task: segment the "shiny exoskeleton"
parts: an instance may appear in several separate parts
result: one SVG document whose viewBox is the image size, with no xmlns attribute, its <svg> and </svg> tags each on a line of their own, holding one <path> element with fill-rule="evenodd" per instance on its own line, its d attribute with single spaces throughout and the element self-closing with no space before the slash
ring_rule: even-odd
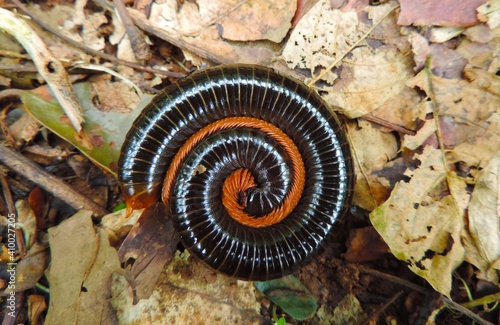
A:
<svg viewBox="0 0 500 325">
<path fill-rule="evenodd" d="M 175 154 L 184 143 L 189 142 L 194 133 L 215 121 L 230 117 L 251 117 L 269 122 L 280 129 L 296 144 L 305 167 L 305 186 L 298 204 L 289 215 L 278 223 L 258 228 L 243 225 L 231 217 L 221 202 L 221 189 L 226 177 L 238 168 L 248 168 L 255 178 L 257 186 L 239 194 L 238 199 L 247 213 L 256 218 L 268 213 L 283 202 L 293 182 L 291 160 L 286 151 L 271 137 L 261 130 L 249 127 L 238 127 L 217 131 L 205 138 L 193 148 L 180 167 L 168 198 L 164 199 L 169 206 L 171 217 L 185 247 L 194 255 L 213 268 L 228 275 L 247 280 L 269 280 L 290 274 L 319 251 L 327 239 L 335 222 L 343 215 L 349 202 L 353 184 L 353 165 L 348 143 L 339 121 L 320 97 L 300 82 L 263 67 L 244 65 L 232 65 L 212 68 L 198 72 L 169 86 L 148 105 L 134 123 L 123 145 L 119 165 L 119 180 L 128 203 L 133 208 L 145 207 L 158 200 L 167 170 Z"/>
</svg>

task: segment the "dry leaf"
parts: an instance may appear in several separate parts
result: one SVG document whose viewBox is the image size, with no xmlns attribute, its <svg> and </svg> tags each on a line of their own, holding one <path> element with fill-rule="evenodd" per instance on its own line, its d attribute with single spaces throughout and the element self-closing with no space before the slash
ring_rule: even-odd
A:
<svg viewBox="0 0 500 325">
<path fill-rule="evenodd" d="M 30 322 L 30 324 L 35 325 L 39 325 L 39 324 L 43 325 L 44 323 L 41 319 L 42 314 L 47 308 L 45 297 L 41 295 L 33 295 L 33 294 L 28 296 L 28 315 Z"/>
<path fill-rule="evenodd" d="M 272 45 L 262 44 L 244 43 L 250 40 L 268 40 L 278 43 L 286 36 L 296 9 L 296 0 L 283 0 L 279 1 L 263 0 L 249 2 L 240 0 L 232 0 L 218 1 L 204 0 L 193 3 L 185 0 L 178 8 L 178 0 L 166 0 L 161 3 L 153 2 L 148 24 L 153 26 L 160 37 L 163 32 L 179 40 L 192 47 L 196 47 L 199 52 L 206 53 L 213 60 L 225 63 L 269 63 L 273 52 Z M 132 11 L 132 16 L 138 20 L 145 19 Z"/>
<path fill-rule="evenodd" d="M 291 26 L 291 22 L 297 5 L 297 0 L 283 0 L 275 1 L 271 0 L 247 1 L 228 1 L 198 0 L 197 5 L 200 9 L 200 13 L 205 24 L 220 24 L 222 31 L 222 38 L 233 41 L 244 41 L 267 40 L 280 43 L 286 35 Z M 192 20 L 189 24 L 193 24 Z"/>
<path fill-rule="evenodd" d="M 443 77 L 449 79 L 458 79 L 462 77 L 463 70 L 467 63 L 467 60 L 457 51 L 453 49 L 448 48 L 445 44 L 431 44 L 429 48 L 430 48 L 430 52 L 431 60 L 430 68 L 435 76 Z"/>
<path fill-rule="evenodd" d="M 121 271 L 116 250 L 110 246 L 107 234 L 103 229 L 94 228 L 91 217 L 93 212 L 81 211 L 57 226 L 49 229 L 49 240 L 52 259 L 48 279 L 50 283 L 51 295 L 49 309 L 46 320 L 46 324 L 75 324 L 79 323 L 92 324 L 109 324 L 116 318 L 109 302 L 111 286 L 111 273 Z"/>
<path fill-rule="evenodd" d="M 136 108 L 140 100 L 136 91 L 127 84 L 123 82 L 111 82 L 112 76 L 108 75 L 103 75 L 92 78 L 92 85 L 93 97 L 92 101 L 96 106 L 96 107 L 105 112 L 110 111 L 118 112 L 119 111 L 124 111 L 128 112 Z"/>
<path fill-rule="evenodd" d="M 464 243 L 467 250 L 465 258 L 466 260 L 477 267 L 481 272 L 480 277 L 498 285 L 500 265 L 498 261 L 500 258 L 500 151 L 498 151 L 495 157 L 491 159 L 485 167 L 481 170 L 471 197 L 469 208 L 468 223 L 464 235 Z M 492 266 L 496 263 L 496 269 Z"/>
<path fill-rule="evenodd" d="M 387 245 L 373 227 L 369 226 L 370 227 L 359 228 L 350 230 L 349 235 L 349 240 L 347 244 L 347 250 L 344 256 L 346 260 L 352 263 L 362 263 L 362 262 L 378 260 L 382 258 L 390 252 Z"/>
<path fill-rule="evenodd" d="M 354 11 L 343 12 L 340 10 L 331 8 L 330 1 L 325 0 L 321 0 L 303 16 L 294 29 L 285 47 L 284 47 L 282 56 L 290 68 L 298 67 L 304 69 L 309 69 L 313 71 L 318 67 L 327 67 L 331 65 L 339 55 L 344 55 L 351 46 L 364 35 L 363 26 L 367 29 L 365 25 L 359 23 L 357 13 Z"/>
<path fill-rule="evenodd" d="M 498 151 L 500 147 L 500 114 L 494 113 L 489 119 L 484 122 L 487 127 L 478 126 L 467 128 L 463 133 L 464 138 L 447 156 L 449 162 L 457 162 L 461 161 L 465 162 L 470 166 L 483 167 Z M 468 130 L 469 132 L 468 137 L 466 131 Z"/>
<path fill-rule="evenodd" d="M 483 22 L 487 22 L 490 28 L 493 29 L 500 26 L 500 0 L 490 0 L 481 6 L 477 8 L 478 16 L 479 20 Z"/>
<path fill-rule="evenodd" d="M 148 299 L 155 287 L 158 277 L 162 271 L 166 263 L 171 260 L 175 251 L 179 241 L 179 237 L 174 228 L 172 221 L 169 216 L 167 207 L 162 203 L 158 203 L 146 209 L 132 228 L 120 247 L 118 253 L 120 260 L 130 271 L 130 276 L 135 294 L 134 302 L 143 299 Z"/>
<path fill-rule="evenodd" d="M 431 25 L 461 27 L 466 27 L 474 25 L 478 23 L 477 14 L 476 9 L 487 1 L 485 0 L 473 0 L 463 1 L 458 3 L 454 0 L 426 1 L 400 0 L 401 11 L 397 24 L 404 25 L 424 26 Z"/>
<path fill-rule="evenodd" d="M 467 38 L 469 40 L 473 42 L 486 43 L 493 41 L 495 37 L 498 37 L 499 29 L 493 30 L 490 29 L 487 25 L 481 24 L 482 25 L 477 25 L 469 28 L 464 31 L 463 33 Z"/>
<path fill-rule="evenodd" d="M 360 120 L 355 127 L 349 126 L 349 131 L 352 146 L 356 148 L 356 173 L 357 178 L 355 184 L 353 204 L 360 207 L 371 211 L 388 197 L 386 195 L 391 183 L 382 176 L 375 175 L 375 171 L 381 170 L 386 164 L 397 156 L 398 150 L 397 138 L 391 133 L 382 133 L 379 128 L 364 120 Z M 364 175 L 368 175 L 368 179 L 364 179 Z M 362 172 L 357 169 L 361 168 Z"/>
<path fill-rule="evenodd" d="M 83 23 L 83 31 L 82 29 L 83 40 L 82 40 L 84 44 L 93 49 L 98 51 L 104 49 L 105 45 L 105 40 L 100 29 L 103 24 L 107 24 L 108 21 L 104 13 L 98 12 L 86 16 L 86 17 Z"/>
<path fill-rule="evenodd" d="M 37 283 L 43 275 L 47 268 L 50 262 L 50 252 L 46 244 L 39 243 L 35 243 L 28 251 L 26 255 L 17 263 L 16 270 L 17 281 L 15 287 L 16 292 L 21 292 L 35 287 Z M 0 291 L 0 294 L 4 295 L 11 290 L 5 287 L 5 291 Z M 6 259 L 5 261 L 10 261 L 10 259 Z"/>
<path fill-rule="evenodd" d="M 454 122 L 451 125 L 450 134 L 455 139 L 452 144 L 456 147 L 446 155 L 450 163 L 463 161 L 472 166 L 480 166 L 486 164 L 497 151 L 500 146 L 500 135 L 498 131 L 500 122 L 500 97 L 480 87 L 476 84 L 462 80 L 441 78 L 433 75 L 430 78 L 436 106 L 433 110 L 441 115 L 452 118 Z M 424 70 L 408 81 L 408 86 L 419 88 L 430 94 L 428 77 L 426 71 Z"/>
<path fill-rule="evenodd" d="M 202 264 L 193 260 L 186 251 L 182 255 L 177 254 L 176 258 L 170 263 L 166 271 L 162 273 L 157 286 L 149 299 L 142 299 L 137 304 L 133 304 L 134 295 L 131 287 L 123 276 L 115 275 L 113 281 L 113 294 L 111 301 L 116 310 L 120 324 L 142 324 L 146 323 L 175 324 L 257 324 L 264 322 L 264 317 L 260 316 L 260 304 L 256 298 L 256 291 L 251 282 L 240 281 L 215 273 Z"/>
<path fill-rule="evenodd" d="M 442 78 L 431 74 L 430 80 L 436 104 L 435 112 L 441 115 L 448 115 L 458 118 L 463 122 L 469 122 L 476 123 L 486 120 L 495 112 L 500 112 L 500 97 L 462 79 L 450 79 Z M 428 95 L 430 94 L 429 81 L 426 70 L 422 70 L 419 74 L 407 81 L 408 86 L 413 87 L 417 87 L 425 91 Z"/>
<path fill-rule="evenodd" d="M 40 129 L 40 124 L 29 114 L 24 113 L 9 129 L 9 130 L 12 135 L 17 140 L 21 140 L 24 142 L 31 142 L 38 133 Z"/>
<path fill-rule="evenodd" d="M 71 6 L 60 5 L 54 6 L 49 9 L 45 8 L 42 9 L 39 4 L 34 4 L 27 7 L 35 14 L 37 18 L 42 20 L 45 24 L 58 31 L 64 35 L 78 42 L 83 42 L 83 38 L 80 33 L 81 24 L 82 22 L 80 17 L 75 14 L 75 8 Z M 70 62 L 81 60 L 89 61 L 93 57 L 83 52 L 74 48 L 58 38 L 51 35 L 36 24 L 32 24 L 38 35 L 43 38 L 52 53 L 56 53 L 59 59 L 64 59 Z M 88 44 L 87 45 L 92 46 L 92 44 Z"/>
<path fill-rule="evenodd" d="M 472 69 L 464 69 L 464 75 L 471 83 L 471 85 L 478 87 L 487 91 L 499 97 L 500 97 L 500 77 L 499 77 L 484 70 L 472 68 Z"/>
<path fill-rule="evenodd" d="M 406 80 L 413 75 L 412 62 L 410 58 L 396 51 L 390 46 L 383 46 L 377 49 L 371 50 L 366 47 L 357 48 L 351 52 L 352 58 L 344 62 L 339 81 L 334 86 L 323 88 L 327 93 L 324 97 L 328 102 L 340 108 L 340 112 L 351 118 L 360 117 L 380 108 L 379 116 L 395 124 L 405 126 L 410 122 L 415 120 L 419 113 L 414 108 L 418 101 L 417 93 L 405 85 Z"/>
<path fill-rule="evenodd" d="M 463 212 L 459 208 L 451 195 L 441 198 L 441 195 L 432 195 L 447 177 L 447 172 L 443 165 L 443 157 L 442 152 L 427 146 L 421 155 L 414 155 L 421 163 L 420 167 L 412 172 L 407 173 L 412 179 L 408 182 L 401 182 L 396 185 L 389 199 L 370 214 L 371 221 L 390 248 L 392 253 L 399 259 L 407 262 L 411 270 L 428 281 L 437 291 L 449 297 L 451 287 L 452 272 L 463 262 L 464 252 L 460 236 L 463 225 Z"/>
<path fill-rule="evenodd" d="M 429 40 L 433 43 L 444 43 L 456 37 L 461 34 L 464 29 L 459 27 L 432 27 L 430 30 Z"/>
<path fill-rule="evenodd" d="M 435 122 L 432 118 L 432 120 L 426 120 L 423 126 L 419 129 L 415 135 L 405 135 L 404 138 L 403 146 L 411 150 L 414 150 L 421 146 L 428 138 L 435 134 L 437 127 Z"/>
</svg>

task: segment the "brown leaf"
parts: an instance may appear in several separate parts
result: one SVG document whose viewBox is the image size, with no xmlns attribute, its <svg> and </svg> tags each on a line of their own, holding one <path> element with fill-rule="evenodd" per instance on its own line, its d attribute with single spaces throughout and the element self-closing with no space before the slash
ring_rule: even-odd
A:
<svg viewBox="0 0 500 325">
<path fill-rule="evenodd" d="M 377 232 L 372 226 L 362 228 L 352 229 L 349 234 L 349 240 L 347 244 L 347 251 L 344 256 L 347 261 L 354 263 L 359 263 L 381 259 L 390 252 L 388 247 Z"/>
<path fill-rule="evenodd" d="M 109 302 L 111 283 L 111 274 L 121 270 L 116 252 L 109 244 L 107 233 L 102 229 L 93 227 L 91 216 L 93 212 L 81 211 L 57 226 L 49 229 L 49 240 L 52 259 L 48 279 L 50 283 L 51 295 L 49 308 L 46 320 L 46 324 L 66 324 L 81 323 L 96 324 L 100 323 L 107 324 L 111 323 L 114 318 L 114 313 Z"/>
<path fill-rule="evenodd" d="M 464 233 L 464 242 L 467 249 L 465 259 L 480 269 L 480 277 L 498 285 L 499 281 L 500 255 L 500 152 L 497 152 L 496 156 L 490 160 L 488 164 L 481 171 L 472 194 L 469 207 L 468 224 Z"/>
<path fill-rule="evenodd" d="M 204 53 L 206 58 L 223 63 L 244 63 L 265 64 L 270 62 L 275 46 L 267 43 L 231 42 L 234 38 L 239 41 L 254 40 L 270 40 L 274 42 L 280 42 L 287 33 L 296 8 L 295 0 L 272 1 L 266 0 L 254 1 L 250 4 L 245 1 L 237 0 L 214 1 L 206 0 L 195 3 L 186 0 L 178 9 L 176 0 L 169 0 L 162 3 L 154 2 L 151 8 L 151 14 L 147 22 L 139 13 L 130 12 L 134 18 L 153 28 L 158 36 L 168 39 L 175 38 L 184 44 L 186 49 L 195 48 L 198 54 Z M 266 7 L 268 11 L 257 11 Z M 280 15 L 275 15 L 275 11 L 280 11 Z"/>
<path fill-rule="evenodd" d="M 9 130 L 12 135 L 16 140 L 20 140 L 24 142 L 31 142 L 38 133 L 40 129 L 40 124 L 29 114 L 25 113 L 11 126 Z"/>
<path fill-rule="evenodd" d="M 411 181 L 398 183 L 392 192 L 390 198 L 370 214 L 370 218 L 375 228 L 381 235 L 389 246 L 393 254 L 399 259 L 407 262 L 411 270 L 428 281 L 436 291 L 449 296 L 451 288 L 451 280 L 453 271 L 463 262 L 465 251 L 461 241 L 461 233 L 463 225 L 463 211 L 451 195 L 443 196 L 440 189 L 447 176 L 447 172 L 443 164 L 443 156 L 441 151 L 427 146 L 421 155 L 415 155 L 416 159 L 420 160 L 421 164 L 419 168 L 406 174 L 411 177 Z M 460 179 L 461 185 L 465 189 L 465 182 Z"/>
<path fill-rule="evenodd" d="M 257 300 L 255 288 L 251 282 L 237 280 L 220 274 L 216 274 L 202 263 L 195 261 L 186 251 L 181 254 L 177 254 L 166 270 L 162 272 L 157 285 L 151 297 L 140 300 L 137 304 L 133 304 L 134 296 L 132 288 L 125 278 L 119 275 L 114 276 L 111 302 L 116 310 L 120 324 L 141 324 L 148 323 L 171 324 L 260 324 L 265 322 L 264 317 L 260 316 L 261 305 Z"/>
<path fill-rule="evenodd" d="M 454 0 L 426 1 L 400 0 L 401 11 L 397 24 L 404 25 L 425 26 L 430 25 L 464 27 L 472 26 L 479 23 L 476 10 L 480 6 L 486 2 L 486 0 L 471 0 L 458 2 Z"/>
<path fill-rule="evenodd" d="M 414 74 L 412 67 L 412 62 L 409 57 L 394 50 L 393 46 L 383 46 L 374 50 L 364 47 L 353 50 L 351 54 L 351 62 L 343 65 L 340 78 L 334 86 L 324 88 L 327 93 L 324 97 L 328 102 L 340 108 L 340 112 L 351 118 L 359 117 L 372 112 L 381 119 L 411 129 L 413 128 L 413 122 L 419 114 L 417 104 L 420 99 L 414 90 L 408 88 L 404 82 Z"/>
<path fill-rule="evenodd" d="M 36 284 L 44 274 L 50 262 L 50 252 L 46 244 L 36 243 L 28 250 L 26 255 L 17 263 L 16 272 L 17 279 L 15 288 L 18 293 L 35 287 Z"/>
<path fill-rule="evenodd" d="M 353 204 L 368 210 L 372 210 L 387 198 L 387 192 L 391 185 L 384 177 L 375 175 L 375 173 L 381 170 L 388 162 L 396 157 L 398 152 L 397 138 L 391 133 L 380 132 L 380 128 L 364 120 L 360 120 L 356 126 L 349 124 L 349 133 L 351 137 L 351 143 L 356 149 L 356 170 L 362 169 L 356 172 L 357 178 L 354 191 Z M 369 175 L 367 180 L 364 175 Z"/>
<path fill-rule="evenodd" d="M 303 16 L 294 29 L 283 51 L 283 58 L 291 69 L 297 67 L 313 71 L 318 67 L 328 67 L 340 55 L 344 54 L 363 34 L 363 28 L 368 28 L 364 25 L 359 23 L 357 13 L 353 11 L 342 12 L 341 10 L 331 8 L 330 1 L 324 0 L 320 0 Z M 333 82 L 333 77 L 327 81 Z"/>
<path fill-rule="evenodd" d="M 46 220 L 47 213 L 49 208 L 49 203 L 47 199 L 44 191 L 39 187 L 35 187 L 29 194 L 28 203 L 33 212 L 36 219 L 36 230 L 44 231 L 48 228 Z"/>
<path fill-rule="evenodd" d="M 207 15 L 216 15 L 216 17 L 211 23 L 220 25 L 222 32 L 222 38 L 233 41 L 244 41 L 269 40 L 273 42 L 280 43 L 286 35 L 291 26 L 291 21 L 296 9 L 296 1 L 292 0 L 267 0 L 251 1 L 214 1 L 196 1 L 201 13 L 205 9 Z M 204 3 L 207 8 L 203 8 Z"/>
<path fill-rule="evenodd" d="M 41 320 L 42 313 L 47 309 L 45 298 L 46 297 L 39 295 L 29 295 L 28 298 L 28 305 L 29 315 L 28 315 L 30 322 L 30 324 L 35 325 L 41 325 L 45 323 Z"/>
<path fill-rule="evenodd" d="M 125 240 L 118 251 L 118 255 L 123 265 L 128 266 L 132 264 L 130 271 L 133 281 L 132 285 L 135 293 L 134 300 L 135 303 L 141 299 L 148 299 L 155 287 L 158 277 L 162 271 L 166 263 L 171 260 L 178 244 L 179 238 L 168 215 L 167 210 L 163 203 L 157 203 L 144 211 L 129 233 Z"/>
</svg>

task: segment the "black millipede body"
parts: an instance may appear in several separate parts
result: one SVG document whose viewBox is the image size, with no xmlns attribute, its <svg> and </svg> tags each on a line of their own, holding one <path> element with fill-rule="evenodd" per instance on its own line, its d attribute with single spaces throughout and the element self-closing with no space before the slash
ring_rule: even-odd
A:
<svg viewBox="0 0 500 325">
<path fill-rule="evenodd" d="M 169 207 L 172 219 L 184 246 L 194 255 L 213 268 L 228 275 L 247 280 L 269 280 L 290 274 L 320 250 L 337 220 L 347 209 L 353 185 L 353 166 L 348 142 L 337 117 L 330 112 L 322 99 L 300 82 L 281 75 L 268 68 L 246 65 L 232 65 L 206 69 L 169 86 L 148 105 L 134 123 L 123 145 L 119 165 L 119 180 L 129 208 L 141 208 L 156 202 L 161 195 Z M 249 179 L 247 185 L 240 185 L 240 178 Z M 291 192 L 299 192 L 297 199 L 289 197 Z M 234 176 L 235 181 L 225 181 Z M 177 153 L 184 150 L 186 154 Z"/>
</svg>

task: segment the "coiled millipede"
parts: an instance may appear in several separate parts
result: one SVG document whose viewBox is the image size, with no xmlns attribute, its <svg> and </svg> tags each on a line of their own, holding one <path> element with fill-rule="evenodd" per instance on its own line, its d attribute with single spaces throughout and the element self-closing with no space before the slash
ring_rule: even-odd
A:
<svg viewBox="0 0 500 325">
<path fill-rule="evenodd" d="M 152 100 L 133 124 L 123 145 L 119 162 L 119 180 L 129 209 L 139 209 L 155 203 L 160 196 L 169 209 L 171 217 L 184 245 L 191 253 L 213 268 L 230 276 L 247 280 L 269 280 L 290 274 L 320 250 L 337 219 L 343 215 L 348 205 L 353 184 L 353 166 L 348 142 L 337 117 L 331 113 L 321 98 L 301 83 L 279 74 L 268 68 L 246 65 L 233 65 L 205 69 L 169 86 Z"/>
</svg>

